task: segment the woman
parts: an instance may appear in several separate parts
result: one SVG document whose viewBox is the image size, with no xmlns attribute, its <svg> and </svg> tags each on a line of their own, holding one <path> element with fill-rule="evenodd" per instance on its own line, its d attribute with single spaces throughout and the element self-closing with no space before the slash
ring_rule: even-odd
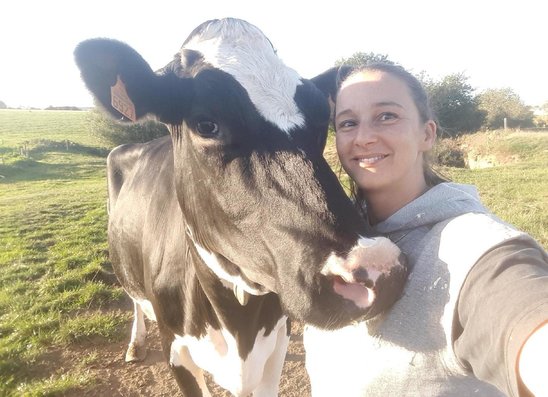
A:
<svg viewBox="0 0 548 397">
<path fill-rule="evenodd" d="M 343 76 L 336 101 L 335 118 L 336 144 L 341 164 L 353 181 L 353 196 L 369 221 L 372 234 L 388 236 L 408 256 L 410 273 L 402 298 L 386 313 L 374 320 L 356 324 L 332 333 L 308 327 L 305 332 L 307 363 L 314 396 L 504 396 L 548 395 L 548 258 L 546 252 L 529 236 L 497 219 L 482 206 L 474 187 L 446 182 L 432 171 L 426 159 L 436 139 L 436 125 L 424 90 L 416 78 L 397 65 L 375 64 Z M 323 343 L 307 343 L 313 338 L 321 338 Z"/>
</svg>

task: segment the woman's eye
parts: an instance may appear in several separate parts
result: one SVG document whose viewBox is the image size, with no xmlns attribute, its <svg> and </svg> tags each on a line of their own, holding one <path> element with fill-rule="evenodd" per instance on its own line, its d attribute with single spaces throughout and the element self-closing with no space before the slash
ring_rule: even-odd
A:
<svg viewBox="0 0 548 397">
<path fill-rule="evenodd" d="M 354 121 L 350 120 L 344 120 L 340 122 L 339 122 L 337 126 L 339 130 L 340 129 L 349 128 L 355 126 L 356 124 Z"/>
<path fill-rule="evenodd" d="M 207 137 L 216 136 L 219 132 L 219 128 L 218 124 L 212 121 L 202 121 L 197 123 L 197 130 L 200 135 Z"/>
<path fill-rule="evenodd" d="M 379 121 L 391 121 L 397 119 L 398 117 L 395 113 L 391 113 L 387 112 L 385 113 L 383 113 L 378 117 Z"/>
</svg>

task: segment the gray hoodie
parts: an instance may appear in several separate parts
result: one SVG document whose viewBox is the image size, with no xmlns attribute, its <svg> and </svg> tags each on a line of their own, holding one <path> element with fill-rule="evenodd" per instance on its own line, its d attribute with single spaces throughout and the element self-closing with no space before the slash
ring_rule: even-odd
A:
<svg viewBox="0 0 548 397">
<path fill-rule="evenodd" d="M 307 366 L 314 396 L 505 396 L 498 389 L 478 379 L 458 361 L 453 349 L 452 336 L 455 310 L 460 290 L 469 271 L 483 254 L 500 243 L 524 235 L 492 215 L 483 207 L 474 186 L 451 183 L 443 183 L 434 187 L 384 221 L 371 228 L 371 234 L 388 236 L 408 257 L 410 273 L 403 295 L 388 312 L 369 321 L 357 323 L 336 331 L 325 331 L 306 326 L 304 338 Z"/>
</svg>

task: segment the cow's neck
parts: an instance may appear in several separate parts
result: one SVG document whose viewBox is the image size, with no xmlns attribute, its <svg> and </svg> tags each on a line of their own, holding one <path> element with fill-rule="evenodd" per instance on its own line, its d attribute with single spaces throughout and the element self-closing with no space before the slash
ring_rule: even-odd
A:
<svg viewBox="0 0 548 397">
<path fill-rule="evenodd" d="M 257 335 L 261 332 L 268 336 L 284 316 L 281 307 L 279 299 L 277 295 L 264 290 L 256 290 L 261 295 L 249 294 L 249 301 L 246 305 L 242 305 L 235 300 L 231 286 L 234 282 L 225 280 L 217 276 L 199 255 L 198 250 L 191 247 L 190 251 L 196 276 L 203 292 L 206 296 L 217 324 L 212 327 L 222 333 L 227 332 L 234 338 L 240 357 L 245 358 L 253 348 Z M 201 330 L 200 337 L 205 331 Z"/>
<path fill-rule="evenodd" d="M 250 295 L 259 296 L 264 295 L 271 292 L 264 287 L 249 281 L 240 274 L 231 274 L 226 270 L 227 260 L 208 250 L 203 247 L 195 241 L 190 230 L 187 227 L 187 235 L 190 242 L 196 249 L 198 255 L 205 265 L 218 277 L 221 282 L 227 289 L 232 290 L 237 300 L 242 306 L 246 305 L 249 300 Z M 231 267 L 238 267 L 234 264 L 230 263 Z M 223 266 L 223 262 L 225 262 L 225 266 Z"/>
</svg>

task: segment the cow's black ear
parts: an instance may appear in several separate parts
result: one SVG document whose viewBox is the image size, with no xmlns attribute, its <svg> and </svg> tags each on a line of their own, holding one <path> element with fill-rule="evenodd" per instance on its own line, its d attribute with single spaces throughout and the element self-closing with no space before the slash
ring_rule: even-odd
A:
<svg viewBox="0 0 548 397">
<path fill-rule="evenodd" d="M 326 97 L 328 100 L 330 108 L 330 120 L 333 121 L 334 117 L 335 101 L 338 89 L 341 82 L 351 71 L 353 67 L 344 65 L 342 66 L 333 67 L 315 77 L 310 80 Z"/>
<path fill-rule="evenodd" d="M 126 117 L 132 119 L 128 115 L 113 105 L 112 88 L 116 86 L 118 91 L 122 90 L 128 95 L 126 101 L 132 101 L 124 105 L 134 106 L 134 118 L 139 119 L 151 110 L 147 109 L 146 98 L 150 95 L 155 75 L 149 65 L 137 52 L 127 45 L 117 41 L 105 39 L 92 39 L 80 43 L 74 51 L 75 61 L 81 72 L 81 76 L 87 87 L 103 107 L 116 118 Z"/>
<path fill-rule="evenodd" d="M 186 98 L 191 94 L 180 84 L 189 85 L 172 75 L 157 75 L 148 64 L 133 48 L 121 42 L 107 39 L 92 39 L 80 43 L 75 50 L 75 62 L 80 69 L 82 78 L 88 88 L 101 105 L 116 118 L 122 119 L 137 120 L 148 114 L 156 115 L 161 121 L 170 123 L 182 120 L 181 101 L 187 102 Z"/>
<path fill-rule="evenodd" d="M 345 78 L 352 69 L 351 66 L 344 65 L 342 66 L 333 67 L 313 78 L 311 80 L 316 86 L 330 101 L 334 102 L 340 82 Z"/>
</svg>

